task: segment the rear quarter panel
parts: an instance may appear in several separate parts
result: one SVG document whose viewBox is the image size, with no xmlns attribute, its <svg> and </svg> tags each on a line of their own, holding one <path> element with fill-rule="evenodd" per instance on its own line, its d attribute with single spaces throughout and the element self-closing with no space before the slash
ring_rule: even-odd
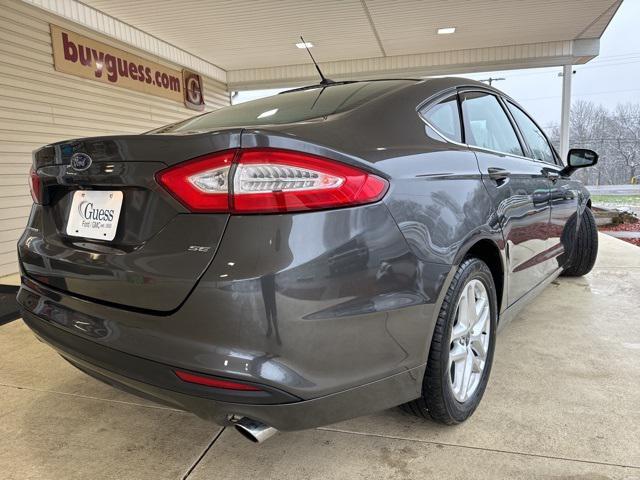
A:
<svg viewBox="0 0 640 480">
<path fill-rule="evenodd" d="M 302 150 L 361 167 L 389 179 L 390 188 L 382 203 L 390 213 L 408 248 L 411 277 L 411 290 L 421 292 L 430 306 L 420 328 L 407 320 L 396 325 L 411 326 L 410 333 L 419 336 L 419 341 L 411 346 L 410 357 L 417 361 L 426 362 L 433 328 L 442 300 L 456 266 L 471 246 L 481 239 L 489 239 L 502 250 L 504 242 L 494 207 L 483 183 L 475 155 L 465 146 L 436 141 L 427 135 L 425 125 L 416 112 L 416 107 L 433 93 L 411 87 L 396 94 L 388 95 L 385 100 L 366 105 L 352 112 L 304 123 L 243 131 L 242 147 L 272 147 Z M 380 225 L 370 216 L 368 228 L 385 238 L 389 233 L 379 229 Z M 399 265 L 395 264 L 390 271 L 398 271 Z"/>
<path fill-rule="evenodd" d="M 311 152 L 360 166 L 389 179 L 390 189 L 384 201 L 405 237 L 412 251 L 420 261 L 438 264 L 455 265 L 472 244 L 481 239 L 490 239 L 502 250 L 503 239 L 494 206 L 483 184 L 475 155 L 466 146 L 435 140 L 428 135 L 426 125 L 417 114 L 417 107 L 436 94 L 459 83 L 459 79 L 438 79 L 413 85 L 387 95 L 378 101 L 368 103 L 353 111 L 295 125 L 280 125 L 264 130 L 244 131 L 242 139 L 243 146 L 277 146 L 281 148 L 303 148 Z"/>
</svg>

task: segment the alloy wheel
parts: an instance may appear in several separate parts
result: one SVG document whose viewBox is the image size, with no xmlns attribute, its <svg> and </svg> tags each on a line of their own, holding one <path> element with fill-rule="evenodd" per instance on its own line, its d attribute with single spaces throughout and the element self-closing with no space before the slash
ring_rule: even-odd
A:
<svg viewBox="0 0 640 480">
<path fill-rule="evenodd" d="M 467 401 L 477 389 L 482 379 L 482 375 L 485 368 L 490 341 L 490 305 L 488 292 L 484 284 L 479 279 L 472 279 L 464 287 L 456 305 L 455 321 L 451 330 L 448 369 L 448 377 L 453 394 L 456 400 L 462 402 Z"/>
</svg>

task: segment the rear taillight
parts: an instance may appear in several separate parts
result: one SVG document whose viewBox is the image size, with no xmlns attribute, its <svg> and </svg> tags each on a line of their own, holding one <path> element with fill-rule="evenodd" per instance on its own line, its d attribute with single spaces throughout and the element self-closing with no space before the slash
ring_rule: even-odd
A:
<svg viewBox="0 0 640 480">
<path fill-rule="evenodd" d="M 198 212 L 265 213 L 301 211 L 344 207 L 374 202 L 383 197 L 388 187 L 388 181 L 361 169 L 317 156 L 288 150 L 266 149 L 228 150 L 193 160 L 162 171 L 157 176 L 157 180 L 191 211 Z"/>
<path fill-rule="evenodd" d="M 233 211 L 241 213 L 256 213 L 298 211 L 340 207 L 368 203 L 378 200 L 385 193 L 387 186 L 386 181 L 363 170 L 327 159 L 292 151 L 261 149 L 243 151 L 239 159 L 233 182 Z"/>
<path fill-rule="evenodd" d="M 41 180 L 33 166 L 32 166 L 29 173 L 29 183 L 31 195 L 34 202 L 38 204 L 42 204 L 42 185 Z"/>
<path fill-rule="evenodd" d="M 189 209 L 195 212 L 227 212 L 229 207 L 229 172 L 237 150 L 228 150 L 183 163 L 162 171 L 156 175 L 157 181 L 162 185 Z"/>
</svg>

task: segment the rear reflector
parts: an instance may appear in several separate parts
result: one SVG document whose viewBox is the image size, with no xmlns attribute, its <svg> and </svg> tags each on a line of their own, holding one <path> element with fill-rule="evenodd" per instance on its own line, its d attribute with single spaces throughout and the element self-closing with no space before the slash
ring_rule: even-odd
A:
<svg viewBox="0 0 640 480">
<path fill-rule="evenodd" d="M 177 165 L 157 174 L 157 180 L 192 212 L 265 213 L 303 211 L 344 207 L 375 202 L 383 197 L 388 187 L 387 181 L 364 170 L 328 159 L 300 152 L 276 149 L 246 149 L 220 152 Z"/>
<path fill-rule="evenodd" d="M 176 370 L 175 373 L 182 381 L 195 384 L 211 387 L 231 390 L 250 391 L 260 391 L 260 389 L 255 386 L 241 383 L 194 374 L 184 371 Z"/>
</svg>

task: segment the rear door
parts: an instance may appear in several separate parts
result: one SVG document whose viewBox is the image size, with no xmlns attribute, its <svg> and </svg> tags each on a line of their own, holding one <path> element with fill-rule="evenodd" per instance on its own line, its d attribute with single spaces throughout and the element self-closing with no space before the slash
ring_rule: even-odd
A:
<svg viewBox="0 0 640 480">
<path fill-rule="evenodd" d="M 227 222 L 228 214 L 203 214 L 191 213 L 156 182 L 155 174 L 171 165 L 215 152 L 239 147 L 240 129 L 192 135 L 138 135 L 81 139 L 49 145 L 34 153 L 34 165 L 43 187 L 43 204 L 34 204 L 28 226 L 18 244 L 20 263 L 25 274 L 41 283 L 80 296 L 129 307 L 158 311 L 172 311 L 183 302 L 213 258 Z M 92 228 L 94 222 L 113 225 L 103 229 Z M 73 165 L 72 158 L 81 159 Z"/>
<path fill-rule="evenodd" d="M 548 233 L 551 251 L 550 258 L 545 267 L 546 271 L 550 274 L 562 265 L 564 261 L 561 256 L 564 251 L 562 240 L 565 239 L 565 228 L 569 219 L 577 214 L 580 188 L 577 181 L 572 180 L 570 176 L 562 174 L 563 166 L 543 131 L 521 108 L 507 99 L 506 103 L 528 147 L 527 157 L 540 163 L 545 173 L 551 181 L 550 199 L 551 203 L 551 214 L 550 227 Z"/>
<path fill-rule="evenodd" d="M 546 277 L 544 264 L 549 246 L 550 200 L 550 182 L 541 164 L 525 157 L 526 148 L 513 125 L 502 101 L 492 93 L 476 90 L 462 90 L 460 96 L 466 142 L 476 155 L 485 186 L 493 200 L 506 245 L 508 266 L 507 293 L 509 305 L 515 302 Z"/>
</svg>

